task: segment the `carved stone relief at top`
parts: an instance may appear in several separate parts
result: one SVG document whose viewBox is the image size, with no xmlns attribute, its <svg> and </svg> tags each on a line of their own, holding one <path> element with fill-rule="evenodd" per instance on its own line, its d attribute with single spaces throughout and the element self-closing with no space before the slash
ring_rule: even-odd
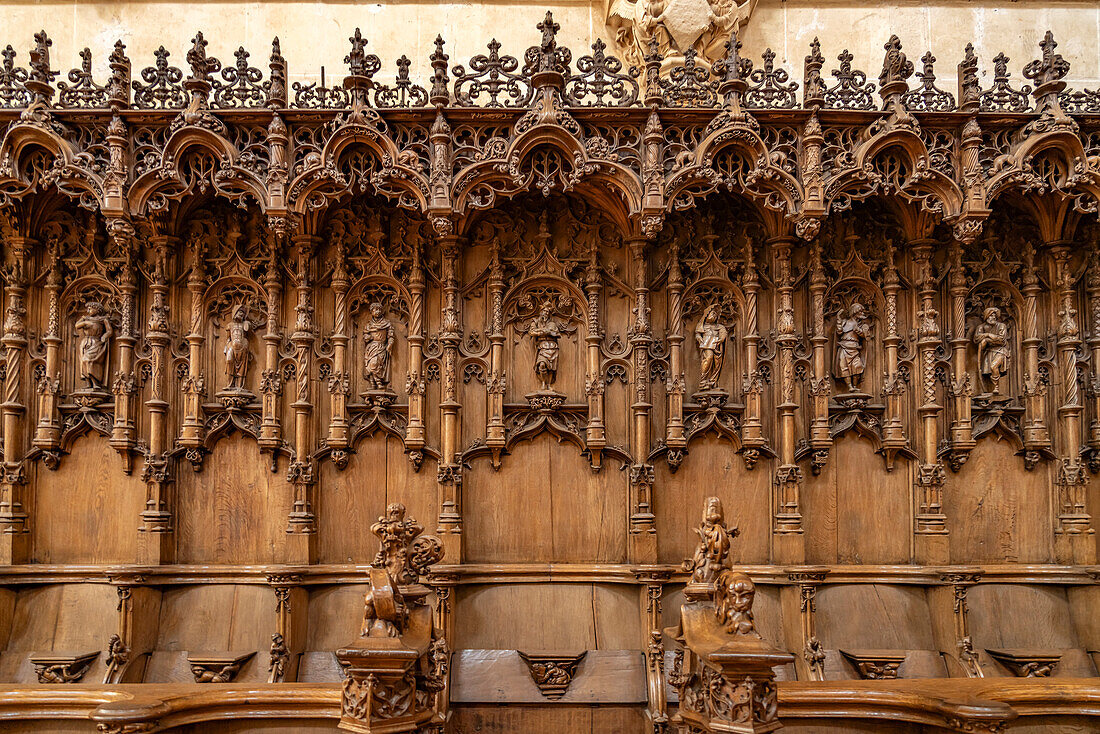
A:
<svg viewBox="0 0 1100 734">
<path fill-rule="evenodd" d="M 748 0 L 739 3 L 734 0 L 607 0 L 606 25 L 626 59 L 638 67 L 642 66 L 654 43 L 666 59 L 683 58 L 690 50 L 699 60 L 708 64 L 724 57 L 724 45 L 731 32 L 737 32 L 750 19 L 758 0 Z"/>
</svg>

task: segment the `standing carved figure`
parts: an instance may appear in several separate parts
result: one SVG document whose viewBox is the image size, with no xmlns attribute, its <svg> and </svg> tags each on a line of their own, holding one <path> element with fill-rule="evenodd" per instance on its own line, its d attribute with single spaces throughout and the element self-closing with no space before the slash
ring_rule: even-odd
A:
<svg viewBox="0 0 1100 734">
<path fill-rule="evenodd" d="M 365 343 L 364 372 L 371 390 L 382 390 L 387 388 L 390 382 L 390 364 L 392 347 L 395 341 L 395 333 L 393 325 L 384 315 L 384 309 L 381 303 L 373 302 L 369 308 L 371 318 L 366 327 L 364 339 Z"/>
<path fill-rule="evenodd" d="M 85 313 L 76 323 L 75 328 L 81 338 L 79 345 L 79 362 L 80 376 L 89 389 L 103 389 L 108 371 L 108 362 L 110 339 L 113 332 L 111 323 L 103 304 L 97 301 L 88 301 L 85 307 Z"/>
<path fill-rule="evenodd" d="M 865 309 L 859 302 L 853 302 L 849 308 L 847 318 L 838 318 L 836 326 L 837 341 L 835 355 L 834 374 L 843 380 L 849 392 L 855 392 L 861 380 L 866 365 L 863 356 L 864 342 L 873 336 Z"/>
<path fill-rule="evenodd" d="M 547 302 L 540 307 L 538 316 L 533 319 L 527 331 L 535 341 L 536 352 L 535 356 L 534 369 L 540 383 L 540 390 L 549 391 L 556 378 L 560 351 L 559 342 L 562 332 L 562 326 L 553 318 L 551 305 Z"/>
<path fill-rule="evenodd" d="M 246 375 L 250 365 L 251 356 L 249 346 L 248 335 L 252 327 L 248 317 L 248 307 L 242 304 L 236 307 L 233 311 L 231 320 L 226 327 L 226 333 L 227 337 L 224 349 L 225 367 L 225 374 L 230 378 L 229 389 L 243 389 Z"/>
<path fill-rule="evenodd" d="M 711 390 L 717 388 L 723 364 L 725 343 L 729 335 L 727 327 L 719 322 L 720 310 L 717 305 L 712 305 L 706 309 L 702 318 L 695 329 L 695 335 L 700 354 L 700 390 Z"/>
<path fill-rule="evenodd" d="M 692 559 L 685 563 L 685 569 L 692 572 L 692 582 L 709 584 L 716 581 L 720 573 L 726 566 L 726 561 L 732 545 L 732 540 L 740 533 L 736 527 L 727 528 L 724 523 L 724 513 L 720 498 L 711 497 L 706 500 L 701 526 L 695 530 L 700 537 L 700 542 Z"/>
<path fill-rule="evenodd" d="M 976 329 L 973 339 L 977 347 L 979 369 L 982 377 L 990 380 L 992 394 L 999 394 L 1000 379 L 1007 373 L 1011 356 L 1011 350 L 1008 340 L 1008 325 L 1000 319 L 1001 313 L 997 307 L 986 307 L 983 312 L 983 321 Z"/>
</svg>

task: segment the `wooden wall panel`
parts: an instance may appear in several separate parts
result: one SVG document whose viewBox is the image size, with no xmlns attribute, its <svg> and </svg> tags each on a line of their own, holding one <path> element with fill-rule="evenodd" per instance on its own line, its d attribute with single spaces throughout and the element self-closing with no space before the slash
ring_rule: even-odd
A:
<svg viewBox="0 0 1100 734">
<path fill-rule="evenodd" d="M 104 655 L 110 635 L 116 631 L 115 588 L 102 584 L 65 584 L 44 586 L 21 591 L 16 598 L 7 648 L 0 656 L 0 681 L 12 683 L 36 683 L 37 679 L 28 657 L 31 653 L 51 651 L 80 652 L 102 651 L 100 657 L 93 662 L 86 676 L 89 683 L 101 678 L 105 668 Z"/>
<path fill-rule="evenodd" d="M 32 561 L 40 563 L 130 563 L 137 561 L 138 528 L 141 523 L 140 512 L 144 509 L 146 489 L 145 484 L 136 473 L 128 475 L 124 472 L 121 458 L 102 435 L 86 435 L 76 440 L 69 454 L 55 471 L 49 471 L 41 464 L 36 465 L 33 480 L 35 521 L 32 525 Z"/>
<path fill-rule="evenodd" d="M 657 464 L 654 501 L 658 538 L 658 560 L 663 563 L 678 563 L 691 556 L 699 541 L 695 530 L 699 525 L 705 498 L 715 495 L 722 500 L 728 525 L 736 525 L 742 532 L 730 553 L 735 563 L 765 563 L 769 559 L 771 515 L 770 505 L 771 479 L 768 462 L 762 462 L 751 472 L 727 440 L 709 434 L 693 443 L 688 457 L 677 472 L 671 474 L 665 461 Z"/>
<path fill-rule="evenodd" d="M 234 652 L 255 651 L 255 655 L 243 665 L 235 680 L 239 682 L 261 681 L 267 678 L 267 653 L 275 626 L 275 597 L 270 587 L 258 585 L 237 585 L 220 584 L 177 588 L 165 591 L 162 598 L 157 642 L 146 670 L 145 682 L 195 682 L 187 661 L 187 652 Z"/>
<path fill-rule="evenodd" d="M 277 472 L 270 471 L 270 456 L 260 454 L 254 441 L 237 434 L 221 440 L 207 459 L 208 467 L 218 466 L 221 470 L 196 473 L 185 467 L 179 472 L 177 498 L 179 519 L 177 560 L 182 563 L 276 563 L 282 561 L 286 537 L 287 516 L 290 510 L 291 492 L 285 480 L 285 462 L 281 461 Z"/>
<path fill-rule="evenodd" d="M 592 472 L 586 459 L 568 445 L 561 445 L 551 436 L 541 435 L 515 446 L 498 471 L 493 471 L 486 461 L 475 462 L 464 487 L 464 513 L 467 519 L 465 548 L 468 560 L 475 562 L 622 562 L 626 560 L 626 477 L 612 461 L 597 474 Z M 523 532 L 515 532 L 519 518 L 532 518 Z"/>
<path fill-rule="evenodd" d="M 909 463 L 900 459 L 892 472 L 886 472 L 883 458 L 874 452 L 869 441 L 846 436 L 837 442 L 834 450 L 837 467 L 837 543 L 838 563 L 875 564 L 904 563 L 910 561 L 911 512 Z"/>
<path fill-rule="evenodd" d="M 881 584 L 839 584 L 822 587 L 817 594 L 817 634 L 825 648 L 837 648 L 911 650 L 933 650 L 935 646 L 930 618 L 930 612 L 924 588 Z"/>
<path fill-rule="evenodd" d="M 1030 472 L 1024 470 L 1022 460 L 1007 439 L 989 438 L 978 443 L 967 462 L 957 474 L 948 472 L 944 488 L 944 510 L 951 533 L 950 538 L 951 557 L 955 563 L 1041 563 L 1053 560 L 1050 480 L 1045 467 L 1038 467 Z"/>
<path fill-rule="evenodd" d="M 429 458 L 425 459 L 419 472 L 415 471 L 403 449 L 401 441 L 391 436 L 377 434 L 359 442 L 344 471 L 339 471 L 330 463 L 323 464 L 317 491 L 316 509 L 318 516 L 318 563 L 370 563 L 378 550 L 377 540 L 368 529 L 384 514 L 387 504 L 398 502 L 405 505 L 409 517 L 416 519 L 429 531 L 434 531 L 437 512 L 436 463 Z"/>
<path fill-rule="evenodd" d="M 462 706 L 454 706 L 451 732 L 455 734 L 512 734 L 516 732 L 569 732 L 573 734 L 603 734 L 607 732 L 642 732 L 646 726 L 645 709 L 641 706 L 610 706 L 588 707 L 556 706 Z"/>
<path fill-rule="evenodd" d="M 642 639 L 639 592 L 637 586 L 533 583 L 510 585 L 481 585 L 462 587 L 457 593 L 455 649 L 527 649 L 531 650 L 642 649 Z"/>
<path fill-rule="evenodd" d="M 324 587 L 311 591 L 309 599 L 309 622 L 306 639 L 305 649 L 309 651 L 330 651 L 347 644 L 359 634 L 362 621 L 364 596 L 369 590 L 369 584 L 352 584 L 338 586 Z"/>
</svg>

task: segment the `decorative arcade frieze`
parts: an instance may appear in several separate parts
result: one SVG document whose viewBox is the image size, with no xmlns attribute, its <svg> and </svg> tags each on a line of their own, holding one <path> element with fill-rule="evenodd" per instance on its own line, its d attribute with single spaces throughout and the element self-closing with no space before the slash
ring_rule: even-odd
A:
<svg viewBox="0 0 1100 734">
<path fill-rule="evenodd" d="M 807 481 L 827 468 L 846 435 L 869 441 L 886 471 L 909 475 L 915 561 L 947 563 L 944 485 L 984 440 L 1007 442 L 1025 471 L 1049 474 L 1055 555 L 1063 563 L 1095 563 L 1096 545 L 1086 489 L 1100 456 L 1100 92 L 1067 88 L 1068 65 L 1048 32 L 1018 87 L 1003 54 L 993 60 L 993 87 L 982 89 L 974 49 L 966 46 L 953 93 L 937 88 L 932 54 L 923 55 L 919 74 L 896 36 L 889 39 L 876 85 L 845 50 L 831 71 L 815 38 L 797 83 L 768 50 L 759 66 L 741 55 L 736 14 L 722 19 L 722 37 L 637 35 L 645 50 L 629 69 L 600 42 L 574 60 L 549 13 L 521 60 L 494 42 L 464 65 L 453 65 L 441 37 L 430 54 L 431 78 L 418 85 L 404 56 L 391 82 L 356 29 L 341 85 L 289 81 L 277 38 L 264 72 L 243 48 L 224 66 L 197 32 L 180 68 L 163 46 L 140 71 L 117 42 L 105 81 L 92 78 L 91 53 L 59 82 L 45 32 L 36 35 L 26 67 L 9 45 L 0 68 L 0 235 L 3 247 L 1 562 L 25 561 L 34 514 L 25 497 L 31 469 L 58 470 L 81 435 L 101 436 L 147 487 L 140 518 L 142 562 L 173 562 L 180 473 L 201 471 L 226 436 L 244 436 L 286 482 L 285 563 L 309 563 L 317 557 L 317 486 L 329 469 L 339 475 L 369 436 L 397 442 L 414 471 L 436 474 L 437 533 L 451 563 L 464 559 L 464 483 L 479 461 L 499 471 L 519 444 L 545 433 L 572 447 L 594 473 L 623 468 L 629 562 L 657 561 L 656 482 L 691 462 L 692 449 L 706 436 L 725 441 L 747 469 L 768 474 L 774 561 L 804 563 Z M 284 675 L 282 641 L 272 643 L 272 678 Z"/>
</svg>

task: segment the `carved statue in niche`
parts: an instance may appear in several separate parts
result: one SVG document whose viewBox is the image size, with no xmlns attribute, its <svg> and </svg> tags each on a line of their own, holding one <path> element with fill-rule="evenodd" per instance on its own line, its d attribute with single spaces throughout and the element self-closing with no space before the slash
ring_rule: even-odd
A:
<svg viewBox="0 0 1100 734">
<path fill-rule="evenodd" d="M 700 382 L 699 386 L 702 391 L 717 389 L 724 358 L 725 343 L 729 334 L 727 327 L 720 322 L 721 310 L 718 305 L 711 305 L 705 311 L 695 330 L 695 336 L 700 353 Z"/>
<path fill-rule="evenodd" d="M 1008 372 L 1011 356 L 1011 348 L 1008 341 L 1008 324 L 1001 319 L 1001 310 L 993 305 L 983 310 L 983 320 L 975 330 L 973 340 L 977 347 L 977 354 L 980 374 L 983 379 L 988 378 L 991 386 L 991 393 L 997 396 L 1000 392 L 1000 380 Z"/>
<path fill-rule="evenodd" d="M 759 637 L 755 627 L 752 611 L 755 595 L 755 586 L 750 577 L 743 573 L 727 568 L 719 574 L 716 584 L 715 599 L 717 618 L 729 634 Z"/>
<path fill-rule="evenodd" d="M 108 364 L 110 340 L 113 330 L 107 311 L 102 303 L 93 300 L 86 303 L 84 315 L 76 322 L 75 328 L 80 337 L 79 350 L 79 363 L 80 377 L 86 384 L 86 389 L 90 391 L 101 391 L 105 389 Z"/>
<path fill-rule="evenodd" d="M 834 363 L 834 374 L 844 381 L 849 393 L 856 393 L 865 368 L 863 353 L 866 340 L 873 338 L 868 316 L 862 304 L 855 300 L 847 309 L 847 318 L 838 313 L 836 328 L 837 339 Z"/>
<path fill-rule="evenodd" d="M 626 60 L 639 67 L 644 63 L 644 56 L 649 53 L 651 40 L 656 39 L 659 49 L 664 57 L 682 57 L 687 50 L 693 50 L 704 63 L 709 64 L 723 57 L 725 43 L 732 31 L 737 31 L 748 21 L 756 6 L 757 0 L 738 2 L 734 0 L 607 0 L 606 24 Z"/>
<path fill-rule="evenodd" d="M 226 343 L 224 348 L 225 366 L 225 372 L 229 379 L 228 390 L 244 391 L 244 385 L 251 359 L 248 336 L 252 328 L 246 304 L 242 304 L 233 309 L 231 321 L 226 327 Z"/>
<path fill-rule="evenodd" d="M 395 339 L 395 332 L 392 323 L 386 318 L 383 305 L 379 302 L 370 303 L 369 311 L 371 318 L 365 327 L 364 342 L 365 351 L 364 362 L 364 374 L 370 389 L 378 391 L 388 389 L 390 382 L 390 368 L 391 354 Z"/>
<path fill-rule="evenodd" d="M 544 302 L 541 306 L 538 314 L 532 321 L 528 327 L 527 332 L 535 341 L 535 353 L 534 370 L 539 380 L 541 391 L 552 392 L 552 385 L 556 379 L 560 350 L 559 341 L 564 329 L 553 316 L 553 309 L 550 302 Z"/>
<path fill-rule="evenodd" d="M 692 572 L 692 583 L 711 584 L 715 582 L 724 567 L 732 545 L 732 540 L 739 535 L 739 530 L 734 526 L 727 528 L 724 523 L 724 513 L 721 501 L 716 496 L 706 499 L 701 526 L 695 530 L 700 537 L 700 542 L 692 559 L 684 563 L 684 570 Z"/>
</svg>

